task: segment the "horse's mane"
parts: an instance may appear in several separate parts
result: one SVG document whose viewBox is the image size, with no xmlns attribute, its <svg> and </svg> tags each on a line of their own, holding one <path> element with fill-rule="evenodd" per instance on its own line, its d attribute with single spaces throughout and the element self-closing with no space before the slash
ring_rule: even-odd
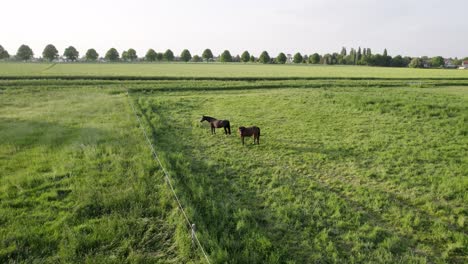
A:
<svg viewBox="0 0 468 264">
<path fill-rule="evenodd" d="M 207 116 L 204 115 L 203 117 L 207 119 L 216 120 L 217 120 L 217 119 L 213 117 Z"/>
</svg>

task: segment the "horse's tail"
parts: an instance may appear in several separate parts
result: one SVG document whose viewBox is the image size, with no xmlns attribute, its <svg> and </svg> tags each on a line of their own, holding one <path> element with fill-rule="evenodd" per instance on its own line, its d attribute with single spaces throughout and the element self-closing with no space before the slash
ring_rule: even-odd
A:
<svg viewBox="0 0 468 264">
<path fill-rule="evenodd" d="M 260 138 L 260 128 L 258 128 L 258 135 Z"/>
</svg>

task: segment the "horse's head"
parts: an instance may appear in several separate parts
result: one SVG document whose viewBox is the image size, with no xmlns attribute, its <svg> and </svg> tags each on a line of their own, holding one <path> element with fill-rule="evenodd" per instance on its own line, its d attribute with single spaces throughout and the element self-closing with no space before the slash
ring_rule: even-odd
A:
<svg viewBox="0 0 468 264">
<path fill-rule="evenodd" d="M 242 126 L 238 128 L 239 133 L 242 134 L 242 133 L 246 128 Z"/>
<path fill-rule="evenodd" d="M 201 122 L 205 121 L 206 120 L 206 116 L 203 115 L 200 121 Z"/>
</svg>

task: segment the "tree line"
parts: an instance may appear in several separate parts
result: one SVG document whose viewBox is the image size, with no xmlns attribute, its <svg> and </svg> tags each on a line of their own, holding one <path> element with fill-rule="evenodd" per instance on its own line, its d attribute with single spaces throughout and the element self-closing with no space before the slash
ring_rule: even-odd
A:
<svg viewBox="0 0 468 264">
<path fill-rule="evenodd" d="M 254 62 L 266 64 L 283 64 L 287 63 L 302 64 L 347 65 L 362 65 L 388 67 L 435 68 L 446 67 L 446 60 L 441 56 L 431 57 L 405 57 L 398 55 L 393 57 L 388 54 L 386 49 L 380 54 L 373 54 L 370 48 L 360 48 L 356 49 L 352 48 L 348 51 L 344 46 L 340 52 L 322 54 L 314 53 L 310 55 L 303 55 L 299 52 L 293 55 L 281 52 L 275 57 L 270 57 L 267 51 L 263 51 L 257 58 L 246 50 L 240 55 L 232 56 L 229 50 L 223 51 L 219 56 L 215 57 L 210 49 L 205 49 L 201 55 L 194 55 L 193 57 L 188 49 L 184 49 L 177 58 L 169 48 L 164 52 L 157 52 L 153 49 L 149 49 L 146 53 L 144 57 L 138 57 L 136 50 L 131 48 L 120 53 L 115 48 L 111 48 L 101 57 L 95 49 L 88 49 L 83 57 L 80 58 L 78 50 L 72 46 L 67 47 L 64 51 L 62 57 L 60 57 L 59 52 L 54 45 L 50 44 L 43 49 L 41 60 L 50 61 L 54 61 L 61 58 L 69 62 L 82 61 L 93 62 L 97 61 L 120 62 L 134 62 L 141 61 L 154 62 L 165 61 L 169 62 L 173 61 L 192 62 L 212 62 L 216 61 L 223 62 Z M 12 56 L 0 45 L 0 60 L 8 60 L 29 61 L 34 59 L 34 54 L 31 48 L 27 45 L 21 45 L 18 49 L 16 55 Z M 463 60 L 468 60 L 468 57 L 462 60 L 449 58 L 453 66 L 460 65 Z"/>
</svg>

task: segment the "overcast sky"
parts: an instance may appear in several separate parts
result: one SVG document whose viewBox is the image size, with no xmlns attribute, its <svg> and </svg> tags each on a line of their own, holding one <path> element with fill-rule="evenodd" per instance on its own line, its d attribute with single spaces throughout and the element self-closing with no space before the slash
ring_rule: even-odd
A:
<svg viewBox="0 0 468 264">
<path fill-rule="evenodd" d="M 178 55 L 186 47 L 193 55 L 202 53 L 205 48 L 211 48 L 216 55 L 227 49 L 234 55 L 246 50 L 258 56 L 261 51 L 266 50 L 273 56 L 280 52 L 293 53 L 298 51 L 304 54 L 340 52 L 341 47 L 370 47 L 374 53 L 387 48 L 390 55 L 429 56 L 468 57 L 468 0 L 290 0 L 286 1 L 272 0 L 65 0 L 1 0 L 0 5 L 0 44 L 13 55 L 21 44 L 27 44 L 32 48 L 36 56 L 40 56 L 45 45 L 54 43 L 61 55 L 66 47 L 74 45 L 82 56 L 88 48 L 94 48 L 102 55 L 113 46 L 121 53 L 124 49 L 135 48 L 139 56 L 143 56 L 149 47 L 159 52 L 170 48 Z"/>
</svg>

